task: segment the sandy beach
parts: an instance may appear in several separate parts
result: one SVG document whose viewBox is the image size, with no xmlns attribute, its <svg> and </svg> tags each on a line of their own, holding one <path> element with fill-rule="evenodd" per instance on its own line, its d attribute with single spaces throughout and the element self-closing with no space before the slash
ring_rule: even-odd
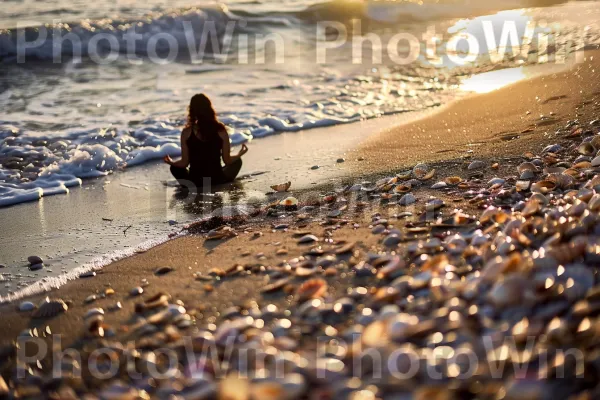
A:
<svg viewBox="0 0 600 400">
<path fill-rule="evenodd" d="M 15 338 L 62 336 L 62 345 L 90 349 L 120 342 L 151 340 L 147 348 L 176 347 L 182 338 L 210 334 L 218 344 L 224 327 L 252 342 L 258 337 L 273 348 L 306 356 L 309 366 L 302 367 L 302 384 L 282 378 L 269 383 L 270 398 L 285 398 L 285 383 L 309 398 L 319 394 L 337 399 L 335 390 L 313 370 L 321 368 L 334 382 L 341 378 L 334 360 L 346 360 L 331 349 L 326 366 L 306 355 L 318 345 L 311 337 L 346 338 L 349 330 L 362 335 L 362 346 L 382 350 L 403 344 L 424 348 L 433 343 L 453 347 L 472 340 L 475 354 L 482 355 L 472 336 L 479 332 L 496 337 L 545 336 L 537 351 L 573 346 L 584 350 L 597 334 L 595 266 L 598 253 L 598 184 L 597 147 L 585 154 L 579 143 L 597 143 L 598 79 L 600 60 L 598 53 L 588 52 L 584 63 L 483 94 L 470 95 L 426 117 L 383 130 L 355 148 L 345 151 L 344 167 L 309 190 L 296 190 L 293 174 L 291 191 L 267 195 L 267 204 L 257 208 L 256 216 L 192 224 L 189 234 L 111 264 L 89 277 L 78 278 L 55 290 L 1 306 L 2 320 L 0 334 L 4 372 L 12 371 Z M 385 378 L 362 388 L 374 395 L 413 391 L 415 398 L 462 399 L 461 393 L 492 399 L 500 387 L 506 398 L 517 399 L 526 388 L 534 399 L 554 398 L 547 380 L 507 373 L 499 380 L 488 380 L 488 370 L 480 365 L 461 387 L 445 379 L 435 381 L 423 377 L 402 381 Z M 577 370 L 563 362 L 568 377 L 558 393 L 565 397 L 577 393 L 596 398 L 595 372 L 587 368 L 583 379 L 572 385 Z M 201 395 L 188 373 L 180 382 L 194 394 L 182 398 L 226 398 L 227 386 L 204 376 L 208 389 Z M 17 311 L 25 301 L 37 306 L 47 296 L 67 302 L 47 318 L 33 318 L 38 311 Z M 85 377 L 79 394 L 93 388 L 120 394 L 114 379 L 103 382 Z M 266 388 L 239 378 L 226 384 L 263 394 Z M 156 398 L 176 389 L 163 381 L 144 389 Z M 153 324 L 170 333 L 160 336 L 155 328 L 143 331 L 156 311 L 170 310 Z M 53 364 L 48 355 L 27 377 L 42 374 Z M 31 390 L 31 379 L 10 381 L 15 390 Z M 76 394 L 57 382 L 57 394 Z M 120 379 L 139 395 L 142 386 Z M 540 239 L 531 236 L 543 225 L 547 231 Z M 454 377 L 462 373 L 451 368 L 445 372 Z M 596 361 L 585 354 L 585 367 Z M 551 224 L 564 214 L 569 221 Z M 521 229 L 527 220 L 540 224 Z M 551 371 L 561 361 L 551 357 Z M 268 327 L 275 333 L 262 337 Z M 331 178 L 349 185 L 332 184 Z M 144 293 L 131 294 L 138 286 Z M 539 256 L 542 246 L 548 256 Z"/>
</svg>

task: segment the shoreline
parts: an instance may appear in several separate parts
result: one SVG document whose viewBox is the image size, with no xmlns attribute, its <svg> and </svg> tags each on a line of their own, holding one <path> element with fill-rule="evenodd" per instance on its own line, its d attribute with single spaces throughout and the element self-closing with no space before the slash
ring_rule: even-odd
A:
<svg viewBox="0 0 600 400">
<path fill-rule="evenodd" d="M 292 189 L 301 193 L 341 187 L 344 183 L 363 178 L 382 176 L 387 172 L 410 167 L 419 162 L 439 162 L 448 161 L 456 168 L 474 158 L 494 159 L 497 154 L 518 155 L 517 149 L 522 146 L 537 147 L 552 140 L 551 130 L 559 127 L 565 115 L 571 115 L 573 105 L 590 94 L 582 92 L 580 98 L 574 96 L 552 95 L 549 107 L 558 110 L 541 122 L 541 128 L 529 129 L 535 112 L 523 113 L 515 111 L 514 105 L 507 105 L 513 92 L 530 99 L 541 85 L 559 94 L 567 85 L 554 83 L 550 78 L 559 74 L 561 81 L 572 82 L 571 69 L 554 65 L 544 69 L 540 66 L 524 68 L 531 77 L 485 94 L 471 94 L 438 108 L 418 113 L 399 114 L 361 122 L 290 134 L 285 133 L 262 139 L 269 142 L 249 153 L 251 169 L 242 172 L 249 175 L 266 171 L 267 175 L 246 179 L 235 195 L 225 197 L 224 202 L 252 200 L 257 203 L 269 201 L 269 196 L 264 195 L 270 185 L 288 180 L 292 181 Z M 109 259 L 116 253 L 131 253 L 131 249 L 162 236 L 176 234 L 181 226 L 208 214 L 202 209 L 188 208 L 185 200 L 168 199 L 175 189 L 147 183 L 148 176 L 158 182 L 170 176 L 157 164 L 138 167 L 131 176 L 118 174 L 93 182 L 78 190 L 116 191 L 107 198 L 120 204 L 124 196 L 134 199 L 128 192 L 141 187 L 148 193 L 142 202 L 148 204 L 148 211 L 129 210 L 133 217 L 122 220 L 117 231 L 121 232 L 123 226 L 132 226 L 148 219 L 146 215 L 154 215 L 141 231 L 155 233 L 138 235 L 139 239 L 127 240 L 116 252 L 112 241 L 104 246 L 104 251 L 78 263 L 87 265 L 94 264 L 98 258 Z M 513 124 L 513 129 L 503 130 L 503 139 L 498 140 L 496 135 L 481 137 L 479 144 L 469 140 L 461 142 L 468 133 L 462 135 L 450 134 L 435 144 L 427 143 L 427 147 L 437 148 L 438 152 L 423 154 L 411 151 L 422 146 L 416 132 L 431 131 L 433 136 L 441 133 L 432 126 L 443 123 L 451 130 L 458 130 L 465 126 L 481 124 L 481 119 L 462 114 L 461 109 L 473 110 L 468 114 L 476 114 L 484 110 L 489 118 L 492 133 L 508 121 Z M 95 218 L 106 217 L 120 221 L 122 212 L 111 206 L 107 209 L 87 195 L 82 201 L 93 202 L 90 208 L 99 210 Z M 86 238 L 97 240 L 103 231 L 93 217 L 82 230 L 90 230 Z M 65 284 L 64 270 L 47 276 L 53 282 L 36 285 L 50 287 Z M 489 103 L 499 102 L 498 108 L 505 109 L 495 121 L 487 110 Z M 309 170 L 313 160 L 305 156 L 313 156 L 323 167 L 315 171 Z M 277 148 L 288 157 L 275 157 L 265 148 Z M 168 221 L 179 222 L 171 229 L 160 228 Z M 600 52 L 587 52 L 586 64 Z M 9 275 L 17 272 L 22 266 L 3 270 Z M 30 215 L 33 207 L 25 206 L 18 210 Z M 279 169 L 265 170 L 274 163 L 283 163 Z M 337 149 L 331 148 L 330 140 L 341 141 Z M 67 248 L 72 245 L 73 239 L 67 239 L 62 246 Z M 344 163 L 336 164 L 335 159 L 341 156 L 346 158 Z M 364 135 L 365 130 L 375 129 L 377 133 Z M 60 197 L 50 201 L 61 207 Z M 136 176 L 144 176 L 141 186 L 136 180 Z M 50 264 L 62 263 L 60 257 Z M 16 249 L 13 253 L 22 255 L 22 250 Z M 570 67 L 581 70 L 581 64 Z M 308 150 L 315 147 L 319 149 L 315 153 Z M 44 273 L 36 275 L 39 280 L 44 277 Z M 44 212 L 53 214 L 53 207 Z M 70 207 L 78 210 L 77 202 Z M 15 259 L 10 264 L 21 264 Z M 165 196 L 170 204 L 164 205 Z M 582 75 L 579 79 L 591 78 Z"/>
</svg>

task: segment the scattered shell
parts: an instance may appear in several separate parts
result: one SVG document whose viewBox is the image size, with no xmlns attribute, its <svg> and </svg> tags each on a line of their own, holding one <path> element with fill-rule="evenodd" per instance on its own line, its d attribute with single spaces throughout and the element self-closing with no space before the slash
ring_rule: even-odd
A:
<svg viewBox="0 0 600 400">
<path fill-rule="evenodd" d="M 445 182 L 438 182 L 431 186 L 432 189 L 440 189 L 445 188 L 449 185 Z"/>
<path fill-rule="evenodd" d="M 69 306 L 61 299 L 51 299 L 47 297 L 46 299 L 39 304 L 37 310 L 33 314 L 33 318 L 52 318 L 67 311 Z"/>
<path fill-rule="evenodd" d="M 452 176 L 444 179 L 444 181 L 447 185 L 452 186 L 456 186 L 464 181 L 463 180 L 461 177 L 457 176 Z"/>
<path fill-rule="evenodd" d="M 294 197 L 287 197 L 280 202 L 280 205 L 288 207 L 295 206 L 299 205 L 298 204 L 298 200 Z"/>
<path fill-rule="evenodd" d="M 96 272 L 92 271 L 90 271 L 79 275 L 79 278 L 89 278 L 94 277 L 96 276 Z"/>
<path fill-rule="evenodd" d="M 169 273 L 174 271 L 174 268 L 166 266 L 164 266 L 156 269 L 154 272 L 155 275 L 160 276 L 165 275 Z"/>
<path fill-rule="evenodd" d="M 94 308 L 89 310 L 83 315 L 84 320 L 88 319 L 92 317 L 100 315 L 103 316 L 105 313 L 103 309 L 101 308 Z"/>
<path fill-rule="evenodd" d="M 300 286 L 297 291 L 298 296 L 300 301 L 304 301 L 309 299 L 322 297 L 328 290 L 328 286 L 326 282 L 322 279 L 312 279 L 307 281 Z"/>
<path fill-rule="evenodd" d="M 412 173 L 416 179 L 422 179 L 430 173 L 430 171 L 429 167 L 425 164 L 418 164 L 413 168 Z"/>
<path fill-rule="evenodd" d="M 137 296 L 141 295 L 144 291 L 145 290 L 141 287 L 135 287 L 130 291 L 130 295 L 133 296 Z"/>
<path fill-rule="evenodd" d="M 402 196 L 398 202 L 399 205 L 403 206 L 407 206 L 415 203 L 416 201 L 416 197 L 412 194 L 409 193 L 403 196 Z"/>
<path fill-rule="evenodd" d="M 485 168 L 486 164 L 485 162 L 477 160 L 475 160 L 470 163 L 468 167 L 468 170 L 476 170 Z"/>
<path fill-rule="evenodd" d="M 301 237 L 298 241 L 299 244 L 306 244 L 316 242 L 320 241 L 319 240 L 316 236 L 311 234 L 307 234 L 307 235 Z"/>
<path fill-rule="evenodd" d="M 284 183 L 271 186 L 270 186 L 272 190 L 273 190 L 276 192 L 287 192 L 291 186 L 291 181 Z"/>
<path fill-rule="evenodd" d="M 592 143 L 590 142 L 585 142 L 578 146 L 578 152 L 583 155 L 587 156 L 591 156 L 596 154 L 596 149 Z"/>
<path fill-rule="evenodd" d="M 532 192 L 538 192 L 544 194 L 553 191 L 556 187 L 557 186 L 554 182 L 546 180 L 547 181 L 541 181 L 533 183 L 530 188 Z"/>
<path fill-rule="evenodd" d="M 400 236 L 396 234 L 389 234 L 383 241 L 383 245 L 386 247 L 391 248 L 395 248 L 402 240 Z"/>
</svg>

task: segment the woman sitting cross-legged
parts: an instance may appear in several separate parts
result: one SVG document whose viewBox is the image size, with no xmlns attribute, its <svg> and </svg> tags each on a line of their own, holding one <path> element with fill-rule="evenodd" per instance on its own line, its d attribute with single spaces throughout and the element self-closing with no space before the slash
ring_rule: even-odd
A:
<svg viewBox="0 0 600 400">
<path fill-rule="evenodd" d="M 171 172 L 181 185 L 189 187 L 190 183 L 201 188 L 205 183 L 209 185 L 217 185 L 234 181 L 242 166 L 241 157 L 249 150 L 244 144 L 237 155 L 230 155 L 230 140 L 225 126 L 219 121 L 208 97 L 203 94 L 196 94 L 191 98 L 187 123 L 181 134 L 181 159 L 175 162 L 168 156 L 164 156 L 164 162 L 171 166 Z M 221 165 L 221 157 L 225 165 Z"/>
</svg>

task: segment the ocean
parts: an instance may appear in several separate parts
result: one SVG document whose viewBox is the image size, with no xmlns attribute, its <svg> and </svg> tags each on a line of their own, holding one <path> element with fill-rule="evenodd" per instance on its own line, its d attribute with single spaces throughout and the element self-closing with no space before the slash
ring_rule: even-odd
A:
<svg viewBox="0 0 600 400">
<path fill-rule="evenodd" d="M 560 63 L 566 55 L 600 43 L 600 8 L 597 2 L 516 0 L 490 1 L 438 1 L 432 2 L 268 0 L 232 1 L 226 3 L 144 0 L 55 1 L 7 0 L 0 13 L 0 207 L 38 200 L 43 196 L 65 193 L 85 180 L 100 177 L 160 159 L 165 155 L 178 156 L 180 130 L 185 118 L 186 105 L 193 94 L 203 92 L 212 98 L 221 120 L 227 125 L 234 146 L 251 140 L 257 147 L 264 136 L 354 122 L 397 113 L 413 112 L 438 107 L 463 94 L 465 81 L 477 74 L 536 63 Z M 499 43 L 512 26 L 519 50 L 495 59 L 490 54 L 490 38 Z M 527 36 L 531 39 L 531 47 L 523 49 Z"/>
</svg>

